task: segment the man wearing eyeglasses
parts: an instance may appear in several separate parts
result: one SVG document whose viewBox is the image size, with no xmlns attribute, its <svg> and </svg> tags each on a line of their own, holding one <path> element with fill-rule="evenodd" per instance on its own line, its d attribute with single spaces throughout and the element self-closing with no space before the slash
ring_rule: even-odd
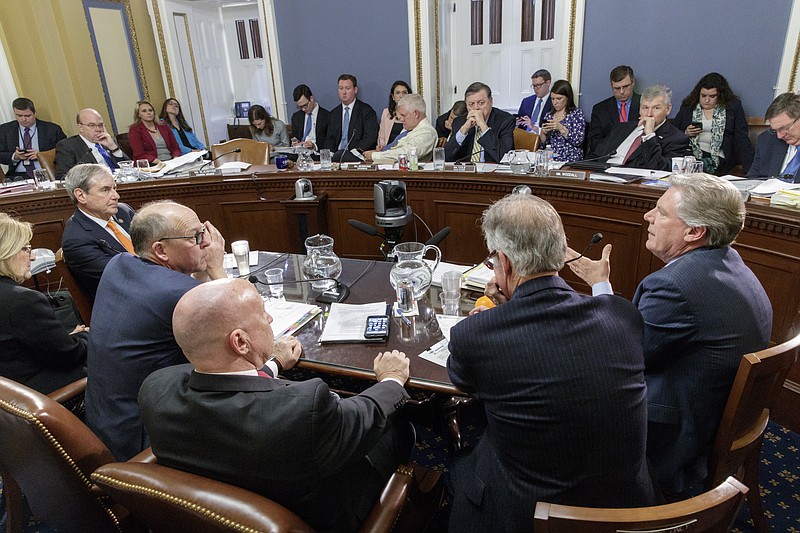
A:
<svg viewBox="0 0 800 533">
<path fill-rule="evenodd" d="M 38 153 L 54 149 L 58 141 L 66 138 L 60 126 L 54 123 L 38 119 L 36 113 L 34 102 L 27 98 L 22 97 L 15 99 L 12 103 L 13 112 L 16 120 L 0 125 L 0 163 L 8 165 L 7 180 L 15 181 L 33 178 L 33 170 L 41 168 L 38 160 Z"/>
<path fill-rule="evenodd" d="M 797 182 L 800 177 L 800 151 L 798 147 L 800 143 L 800 95 L 788 92 L 780 95 L 773 101 L 767 110 L 765 117 L 770 129 L 760 134 L 757 140 L 754 160 L 746 176 L 750 179 L 774 177 L 781 177 L 786 180 Z"/>
<path fill-rule="evenodd" d="M 87 108 L 79 111 L 76 117 L 78 135 L 61 140 L 56 146 L 56 177 L 61 180 L 73 166 L 82 163 L 96 163 L 106 165 L 112 171 L 118 168 L 118 163 L 129 159 L 122 151 L 114 138 L 106 129 L 101 115 L 95 109 Z"/>
<path fill-rule="evenodd" d="M 227 277 L 223 268 L 224 238 L 210 222 L 201 222 L 192 209 L 170 201 L 158 201 L 143 206 L 132 220 L 130 235 L 136 254 L 120 254 L 109 261 L 100 280 L 92 316 L 92 337 L 89 342 L 87 361 L 89 381 L 86 392 L 86 422 L 118 460 L 126 460 L 149 446 L 149 439 L 140 420 L 137 396 L 143 380 L 156 369 L 187 362 L 175 340 L 172 329 L 172 314 L 176 304 L 185 293 L 203 281 Z"/>
<path fill-rule="evenodd" d="M 497 285 L 507 297 L 502 304 L 469 317 L 451 329 L 447 367 L 450 380 L 460 390 L 481 401 L 489 424 L 475 451 L 457 459 L 450 472 L 454 493 L 449 531 L 530 531 L 537 500 L 590 507 L 632 507 L 653 504 L 654 493 L 645 458 L 646 418 L 642 319 L 633 304 L 611 294 L 597 300 L 576 293 L 558 274 L 565 264 L 567 244 L 561 219 L 551 204 L 533 195 L 509 195 L 493 205 L 482 215 L 482 227 Z"/>
<path fill-rule="evenodd" d="M 298 110 L 292 116 L 291 122 L 292 132 L 292 146 L 312 149 L 325 148 L 324 143 L 327 133 L 329 118 L 329 111 L 318 105 L 309 87 L 304 84 L 296 86 L 293 92 L 293 98 Z"/>
<path fill-rule="evenodd" d="M 65 178 L 65 187 L 70 198 L 77 209 L 67 222 L 62 237 L 62 246 L 65 262 L 81 288 L 90 300 L 94 302 L 98 284 L 107 263 L 115 256 L 124 252 L 135 253 L 130 238 L 130 225 L 135 212 L 131 207 L 124 203 L 119 202 L 120 196 L 116 189 L 116 184 L 108 167 L 100 164 L 79 164 L 70 169 Z"/>
<path fill-rule="evenodd" d="M 534 94 L 523 99 L 517 114 L 517 126 L 531 132 L 538 134 L 541 124 L 541 120 L 552 108 L 550 97 L 551 74 L 545 68 L 535 71 L 531 78 L 531 88 Z"/>
<path fill-rule="evenodd" d="M 640 96 L 634 92 L 635 80 L 633 69 L 626 65 L 620 65 L 611 70 L 610 77 L 610 83 L 613 95 L 606 99 L 594 105 L 592 109 L 591 120 L 587 132 L 587 153 L 591 153 L 597 145 L 605 139 L 617 124 L 629 122 L 638 122 L 639 116 Z"/>
</svg>

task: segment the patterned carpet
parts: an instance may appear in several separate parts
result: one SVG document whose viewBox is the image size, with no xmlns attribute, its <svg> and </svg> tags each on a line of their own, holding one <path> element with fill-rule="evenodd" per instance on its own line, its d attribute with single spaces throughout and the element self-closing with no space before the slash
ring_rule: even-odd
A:
<svg viewBox="0 0 800 533">
<path fill-rule="evenodd" d="M 761 458 L 760 481 L 764 508 L 772 531 L 800 533 L 800 436 L 770 421 L 763 444 Z M 429 468 L 435 468 L 446 472 L 452 456 L 449 438 L 427 408 L 417 408 L 413 416 L 414 424 L 417 431 L 417 442 L 411 461 Z M 476 445 L 485 427 L 485 420 L 482 412 L 476 405 L 462 410 L 461 427 L 463 440 L 468 451 Z M 357 382 L 329 376 L 326 380 L 334 389 L 357 391 L 371 385 L 366 382 Z M 749 511 L 745 503 L 732 531 L 740 533 L 750 533 L 755 531 L 749 520 Z M 436 533 L 446 530 L 447 509 L 446 504 L 427 532 Z M 50 533 L 56 531 L 37 522 L 34 517 L 30 517 L 25 533 Z M 312 375 L 303 369 L 286 372 L 291 379 L 306 379 Z"/>
</svg>

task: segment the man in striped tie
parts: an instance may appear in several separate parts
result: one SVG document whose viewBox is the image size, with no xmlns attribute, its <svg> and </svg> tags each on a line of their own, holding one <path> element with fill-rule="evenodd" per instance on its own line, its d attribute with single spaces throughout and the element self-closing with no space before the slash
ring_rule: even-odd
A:
<svg viewBox="0 0 800 533">
<path fill-rule="evenodd" d="M 75 166 L 67 173 L 65 187 L 71 199 L 77 208 L 66 224 L 62 238 L 62 245 L 65 261 L 81 288 L 93 302 L 101 275 L 108 261 L 114 256 L 124 252 L 134 253 L 129 234 L 131 221 L 135 212 L 129 205 L 120 202 L 114 179 L 108 167 L 100 164 L 80 164 Z"/>
</svg>

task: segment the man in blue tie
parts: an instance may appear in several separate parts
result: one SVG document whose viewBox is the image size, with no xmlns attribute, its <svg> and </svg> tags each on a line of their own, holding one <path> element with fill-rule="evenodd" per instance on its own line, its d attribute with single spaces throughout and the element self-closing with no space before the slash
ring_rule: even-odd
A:
<svg viewBox="0 0 800 533">
<path fill-rule="evenodd" d="M 436 145 L 438 138 L 436 130 L 426 116 L 426 104 L 422 96 L 418 94 L 408 94 L 397 103 L 397 113 L 403 124 L 403 130 L 396 136 L 394 140 L 380 151 L 368 151 L 364 153 L 365 159 L 370 159 L 377 164 L 392 164 L 397 162 L 400 152 L 410 154 L 411 148 L 416 149 L 419 160 L 430 160 L 433 150 Z"/>
<path fill-rule="evenodd" d="M 78 133 L 79 134 L 59 141 L 56 147 L 56 177 L 61 180 L 71 168 L 78 164 L 85 163 L 96 163 L 108 166 L 111 171 L 117 169 L 119 161 L 129 160 L 127 156 L 123 153 L 112 134 L 107 131 L 101 115 L 95 109 L 87 108 L 79 111 L 76 118 Z"/>
<path fill-rule="evenodd" d="M 322 148 L 331 148 L 324 145 L 327 134 L 330 112 L 318 105 L 309 87 L 304 84 L 296 86 L 293 92 L 293 99 L 298 109 L 292 116 L 291 120 L 292 136 L 292 147 L 302 147 L 314 150 Z"/>
<path fill-rule="evenodd" d="M 762 132 L 758 138 L 753 163 L 747 174 L 748 178 L 782 177 L 791 176 L 792 181 L 797 182 L 800 177 L 800 122 L 800 95 L 788 92 L 780 95 L 773 101 L 767 110 L 765 117 L 770 126 L 769 130 Z"/>
<path fill-rule="evenodd" d="M 357 80 L 355 76 L 348 74 L 341 74 L 338 79 L 338 94 L 341 104 L 332 110 L 327 134 L 325 147 L 335 151 L 333 155 L 333 162 L 340 162 L 356 161 L 360 160 L 349 152 L 354 148 L 363 152 L 374 149 L 377 144 L 378 124 L 377 115 L 371 106 L 357 99 L 358 89 Z"/>
<path fill-rule="evenodd" d="M 541 124 L 541 120 L 552 107 L 550 96 L 551 74 L 545 69 L 539 69 L 531 76 L 531 88 L 534 94 L 522 100 L 520 107 L 517 114 L 517 126 L 531 132 L 538 134 Z"/>
</svg>

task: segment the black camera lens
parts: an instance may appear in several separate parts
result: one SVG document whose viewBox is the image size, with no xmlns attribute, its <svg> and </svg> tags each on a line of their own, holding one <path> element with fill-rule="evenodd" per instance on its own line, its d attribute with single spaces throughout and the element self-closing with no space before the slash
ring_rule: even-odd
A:
<svg viewBox="0 0 800 533">
<path fill-rule="evenodd" d="M 405 198 L 405 190 L 401 187 L 394 186 L 390 189 L 387 196 L 391 200 L 395 202 L 402 202 Z"/>
</svg>

